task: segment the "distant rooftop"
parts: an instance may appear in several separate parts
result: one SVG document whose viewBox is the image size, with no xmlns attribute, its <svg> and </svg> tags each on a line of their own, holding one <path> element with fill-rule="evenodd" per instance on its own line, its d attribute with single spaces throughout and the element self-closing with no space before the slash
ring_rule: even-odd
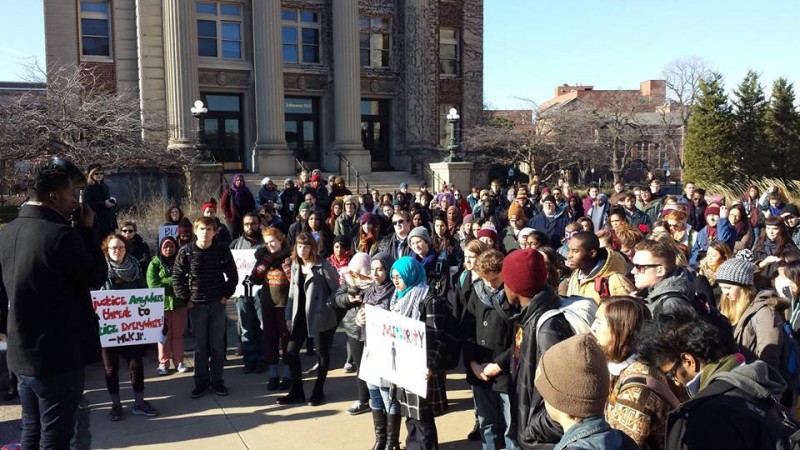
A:
<svg viewBox="0 0 800 450">
<path fill-rule="evenodd" d="M 15 91 L 46 91 L 46 83 L 42 82 L 41 83 L 35 82 L 8 82 L 0 81 L 0 91 L 4 91 L 8 92 Z"/>
</svg>

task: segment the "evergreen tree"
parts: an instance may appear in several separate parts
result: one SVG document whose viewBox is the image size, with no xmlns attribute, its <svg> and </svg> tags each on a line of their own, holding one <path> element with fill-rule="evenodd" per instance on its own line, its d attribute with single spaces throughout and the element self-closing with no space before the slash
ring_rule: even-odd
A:
<svg viewBox="0 0 800 450">
<path fill-rule="evenodd" d="M 763 88 L 759 81 L 758 74 L 750 70 L 734 94 L 733 105 L 733 114 L 736 131 L 736 144 L 735 148 L 742 175 L 752 179 L 772 175 L 772 169 L 769 159 L 769 147 L 766 132 L 766 115 L 768 107 Z"/>
<path fill-rule="evenodd" d="M 773 171 L 772 176 L 787 179 L 800 179 L 800 135 L 800 115 L 794 105 L 795 97 L 793 86 L 784 78 L 779 78 L 774 82 L 769 106 L 766 117 L 766 128 Z"/>
<path fill-rule="evenodd" d="M 685 168 L 683 178 L 705 183 L 727 183 L 735 180 L 738 174 L 737 158 L 733 150 L 735 131 L 732 118 L 731 108 L 727 101 L 722 82 L 722 75 L 713 72 L 707 79 L 700 82 L 700 92 L 688 125 L 684 156 Z"/>
</svg>

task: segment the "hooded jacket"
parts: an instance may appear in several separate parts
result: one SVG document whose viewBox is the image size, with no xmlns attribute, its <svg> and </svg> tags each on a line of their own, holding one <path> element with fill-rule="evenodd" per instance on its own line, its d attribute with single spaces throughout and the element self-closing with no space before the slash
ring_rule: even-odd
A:
<svg viewBox="0 0 800 450">
<path fill-rule="evenodd" d="M 691 246 L 691 254 L 690 263 L 694 268 L 704 256 L 710 244 L 715 241 L 721 241 L 726 243 L 731 250 L 735 247 L 737 240 L 737 234 L 735 229 L 726 218 L 720 217 L 717 223 L 717 235 L 714 241 L 709 239 L 709 232 L 708 225 L 704 226 L 698 233 L 694 245 Z"/>
<path fill-rule="evenodd" d="M 748 362 L 759 360 L 766 362 L 776 369 L 780 369 L 782 352 L 784 344 L 782 327 L 784 319 L 769 303 L 769 299 L 778 295 L 773 291 L 761 291 L 745 310 L 741 318 L 734 328 L 734 337 L 742 352 Z"/>
<path fill-rule="evenodd" d="M 762 361 L 738 366 L 729 371 L 720 371 L 711 377 L 707 386 L 701 390 L 698 396 L 672 412 L 668 420 L 667 449 L 702 449 L 706 450 L 729 449 L 760 450 L 764 448 L 789 449 L 788 441 L 785 436 L 777 442 L 770 442 L 769 447 L 765 447 L 765 440 L 771 439 L 770 430 L 783 431 L 777 415 L 774 411 L 776 400 L 787 387 L 777 370 Z"/>
<path fill-rule="evenodd" d="M 625 275 L 627 268 L 627 264 L 623 256 L 617 252 L 601 249 L 599 257 L 605 261 L 601 267 L 595 270 L 582 280 L 579 279 L 580 271 L 576 269 L 570 277 L 568 287 L 568 296 L 577 296 L 591 298 L 600 303 L 600 293 L 597 291 L 595 283 L 597 279 L 607 278 L 610 295 L 627 295 L 635 290 L 634 286 L 631 282 Z"/>
<path fill-rule="evenodd" d="M 635 295 L 644 299 L 653 316 L 660 314 L 668 313 L 679 308 L 686 308 L 690 310 L 694 313 L 694 308 L 688 301 L 695 295 L 695 286 L 694 275 L 686 269 L 681 267 L 677 267 L 664 279 L 652 287 L 640 291 Z"/>
</svg>

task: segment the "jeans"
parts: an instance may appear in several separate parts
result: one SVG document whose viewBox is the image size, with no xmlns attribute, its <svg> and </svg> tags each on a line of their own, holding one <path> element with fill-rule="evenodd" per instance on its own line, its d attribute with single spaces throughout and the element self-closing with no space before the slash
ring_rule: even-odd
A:
<svg viewBox="0 0 800 450">
<path fill-rule="evenodd" d="M 77 409 L 84 389 L 84 367 L 69 372 L 39 377 L 19 376 L 18 392 L 22 408 L 22 448 L 26 450 L 40 449 L 45 450 L 68 450 L 74 433 Z"/>
<path fill-rule="evenodd" d="M 225 305 L 220 302 L 195 304 L 189 311 L 193 326 L 195 361 L 194 381 L 196 385 L 218 384 L 223 382 L 223 370 L 225 351 L 226 318 Z"/>
<path fill-rule="evenodd" d="M 400 414 L 400 408 L 398 402 L 391 398 L 389 387 L 380 387 L 367 383 L 368 393 L 369 393 L 371 410 L 385 410 L 390 414 Z"/>
<path fill-rule="evenodd" d="M 264 322 L 262 303 L 259 299 L 249 299 L 246 297 L 242 296 L 236 299 L 236 306 L 240 329 L 240 335 L 242 346 L 243 361 L 244 365 L 253 367 L 260 363 L 262 364 L 266 363 L 266 359 L 263 336 Z"/>
<path fill-rule="evenodd" d="M 504 438 L 506 450 L 514 450 L 519 448 L 516 439 L 516 429 L 511 412 L 511 400 L 508 394 L 493 391 L 489 388 L 472 386 L 473 395 L 475 402 L 479 426 L 481 433 L 483 450 L 492 450 L 500 448 L 500 443 Z"/>
</svg>

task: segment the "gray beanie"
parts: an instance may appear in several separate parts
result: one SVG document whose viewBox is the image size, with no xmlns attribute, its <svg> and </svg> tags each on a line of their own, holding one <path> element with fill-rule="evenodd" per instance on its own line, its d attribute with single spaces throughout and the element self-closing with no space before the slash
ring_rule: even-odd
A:
<svg viewBox="0 0 800 450">
<path fill-rule="evenodd" d="M 410 244 L 412 237 L 418 237 L 423 239 L 429 244 L 431 244 L 431 239 L 429 234 L 426 228 L 422 226 L 420 226 L 411 230 L 406 241 Z"/>
<path fill-rule="evenodd" d="M 732 284 L 744 287 L 750 287 L 754 285 L 754 274 L 756 267 L 754 263 L 738 258 L 733 258 L 724 262 L 716 271 L 716 281 L 720 283 Z"/>
</svg>

